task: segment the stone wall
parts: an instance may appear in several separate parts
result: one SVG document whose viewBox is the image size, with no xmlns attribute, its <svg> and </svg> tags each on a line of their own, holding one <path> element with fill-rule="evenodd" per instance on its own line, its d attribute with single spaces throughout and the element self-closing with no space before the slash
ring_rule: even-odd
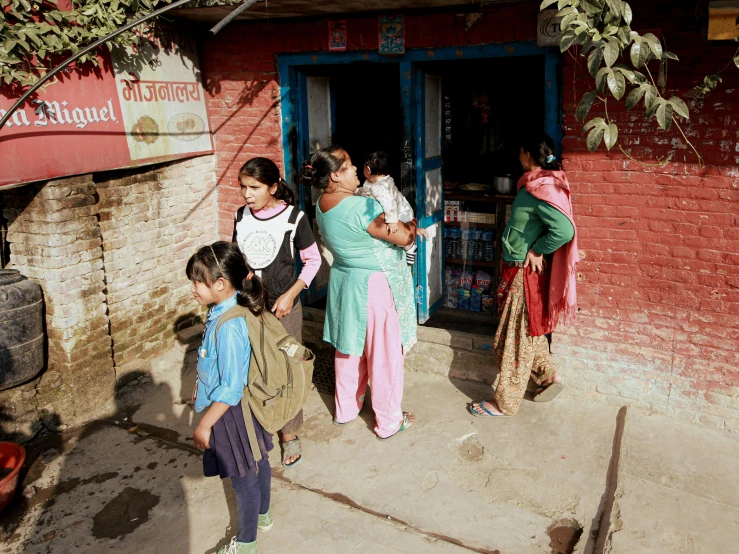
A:
<svg viewBox="0 0 739 554">
<path fill-rule="evenodd" d="M 31 438 L 43 425 L 55 430 L 70 428 L 111 413 L 115 408 L 115 389 L 135 370 L 146 370 L 146 360 L 171 346 L 175 331 L 201 316 L 202 312 L 191 299 L 184 270 L 187 259 L 199 245 L 217 240 L 216 195 L 213 155 L 144 168 L 75 177 L 22 186 L 3 192 L 4 217 L 8 220 L 11 266 L 41 285 L 44 294 L 48 361 L 44 372 L 31 383 L 0 393 L 0 435 L 20 440 Z"/>
</svg>

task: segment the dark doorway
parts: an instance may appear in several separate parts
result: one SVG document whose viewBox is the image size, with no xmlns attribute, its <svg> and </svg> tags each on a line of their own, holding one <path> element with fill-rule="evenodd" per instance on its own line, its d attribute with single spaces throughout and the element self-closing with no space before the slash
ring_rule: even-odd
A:
<svg viewBox="0 0 739 554">
<path fill-rule="evenodd" d="M 360 179 L 363 183 L 362 171 L 364 162 L 368 154 L 375 151 L 383 150 L 387 152 L 389 157 L 391 175 L 399 186 L 402 139 L 402 111 L 401 106 L 399 65 L 394 63 L 380 64 L 366 62 L 350 64 L 331 69 L 331 90 L 335 105 L 334 119 L 335 125 L 333 135 L 335 143 L 340 145 L 348 152 L 358 169 Z"/>
</svg>

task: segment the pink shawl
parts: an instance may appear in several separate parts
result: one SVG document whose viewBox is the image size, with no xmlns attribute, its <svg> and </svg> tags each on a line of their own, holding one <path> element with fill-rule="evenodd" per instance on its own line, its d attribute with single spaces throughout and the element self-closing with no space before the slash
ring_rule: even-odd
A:
<svg viewBox="0 0 739 554">
<path fill-rule="evenodd" d="M 557 209 L 567 217 L 573 225 L 574 235 L 572 240 L 555 251 L 553 255 L 549 288 L 548 315 L 552 325 L 556 326 L 560 319 L 566 324 L 573 322 L 577 309 L 576 278 L 577 265 L 580 261 L 577 244 L 577 228 L 574 221 L 572 205 L 570 195 L 570 187 L 566 176 L 563 171 L 537 169 L 526 173 L 518 181 L 518 190 L 524 187 L 532 196 L 549 204 Z"/>
</svg>

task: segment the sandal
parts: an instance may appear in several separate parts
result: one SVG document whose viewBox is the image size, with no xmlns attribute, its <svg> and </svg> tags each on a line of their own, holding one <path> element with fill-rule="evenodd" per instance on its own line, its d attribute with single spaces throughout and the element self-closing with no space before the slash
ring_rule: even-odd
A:
<svg viewBox="0 0 739 554">
<path fill-rule="evenodd" d="M 355 420 L 350 420 L 346 422 L 340 422 L 338 421 L 334 418 L 332 418 L 332 423 L 337 426 L 342 426 L 346 425 L 350 423 Z"/>
<path fill-rule="evenodd" d="M 505 414 L 494 412 L 486 408 L 485 405 L 486 401 L 482 400 L 477 404 L 479 408 L 486 412 L 482 414 L 477 412 L 474 408 L 476 403 L 471 404 L 468 408 L 470 414 L 476 417 L 510 417 Z"/>
<path fill-rule="evenodd" d="M 533 399 L 534 402 L 548 402 L 554 399 L 558 394 L 564 390 L 564 384 L 560 382 L 554 382 L 549 385 L 545 386 L 541 386 L 537 388 L 535 395 Z"/>
<path fill-rule="evenodd" d="M 282 464 L 284 468 L 288 469 L 296 466 L 303 461 L 300 439 L 298 438 L 292 440 L 279 443 L 282 451 Z M 295 455 L 299 455 L 299 458 L 290 464 L 286 464 L 285 460 Z"/>
<path fill-rule="evenodd" d="M 376 436 L 377 440 L 385 441 L 391 439 L 403 431 L 407 429 L 414 424 L 409 422 L 408 416 L 412 414 L 408 412 L 403 412 L 403 422 L 398 430 L 394 433 L 388 437 L 384 437 Z"/>
</svg>

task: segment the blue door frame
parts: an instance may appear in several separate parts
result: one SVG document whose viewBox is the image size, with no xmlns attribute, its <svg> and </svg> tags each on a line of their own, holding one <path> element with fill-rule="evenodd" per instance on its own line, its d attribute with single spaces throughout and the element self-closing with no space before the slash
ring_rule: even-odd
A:
<svg viewBox="0 0 739 554">
<path fill-rule="evenodd" d="M 418 174 L 419 169 L 418 148 L 411 148 L 419 131 L 416 123 L 419 117 L 414 111 L 419 90 L 415 90 L 414 64 L 443 61 L 538 56 L 544 56 L 545 73 L 544 78 L 545 130 L 555 141 L 558 157 L 561 156 L 562 126 L 560 71 L 561 55 L 557 48 L 540 48 L 533 41 L 484 45 L 413 49 L 400 56 L 382 56 L 376 51 L 294 53 L 277 55 L 281 94 L 283 158 L 287 183 L 297 183 L 300 165 L 308 156 L 308 119 L 306 96 L 306 70 L 327 65 L 340 65 L 358 62 L 387 63 L 399 64 L 403 126 L 404 157 L 413 156 L 414 160 L 404 159 L 417 173 L 413 176 L 405 176 L 416 187 L 416 195 L 424 194 L 425 186 Z M 417 301 L 419 306 L 427 306 L 427 290 L 419 281 L 419 275 L 426 269 L 418 266 L 425 263 L 425 251 L 422 243 L 414 270 L 414 277 L 417 287 Z M 307 212 L 311 207 L 311 193 L 298 186 L 300 208 Z M 437 302 L 426 314 L 419 314 L 419 319 L 425 321 L 441 303 Z M 313 299 L 325 294 L 325 289 L 321 291 L 311 290 Z"/>
</svg>

